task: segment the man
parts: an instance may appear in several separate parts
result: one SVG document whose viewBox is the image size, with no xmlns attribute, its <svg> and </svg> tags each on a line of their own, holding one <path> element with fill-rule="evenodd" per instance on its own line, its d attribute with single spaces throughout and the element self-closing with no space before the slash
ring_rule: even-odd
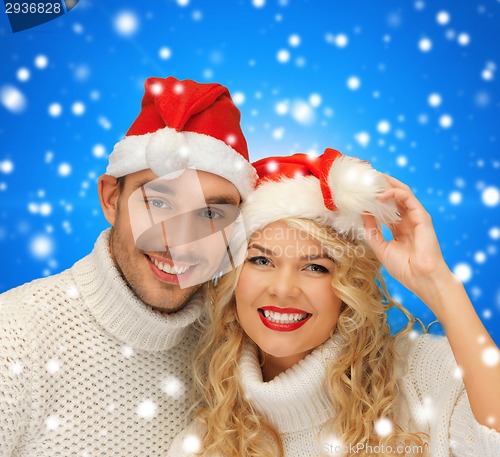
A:
<svg viewBox="0 0 500 457">
<path fill-rule="evenodd" d="M 99 180 L 98 191 L 104 215 L 112 227 L 100 235 L 91 254 L 60 274 L 21 286 L 0 295 L 0 456 L 163 456 L 172 439 L 182 428 L 189 404 L 186 394 L 191 381 L 190 356 L 197 334 L 194 323 L 200 316 L 204 302 L 205 282 L 230 268 L 233 263 L 230 242 L 239 215 L 234 209 L 253 187 L 256 173 L 248 161 L 247 145 L 239 124 L 240 115 L 226 88 L 216 84 L 202 84 L 170 78 L 149 78 L 146 82 L 141 112 L 123 139 L 115 147 L 110 157 L 107 171 Z"/>
</svg>

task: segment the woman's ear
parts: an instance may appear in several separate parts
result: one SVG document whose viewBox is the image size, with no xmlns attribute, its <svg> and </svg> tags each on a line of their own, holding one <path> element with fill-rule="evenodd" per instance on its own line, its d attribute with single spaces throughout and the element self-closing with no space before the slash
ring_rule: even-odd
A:
<svg viewBox="0 0 500 457">
<path fill-rule="evenodd" d="M 104 174 L 99 178 L 98 185 L 98 190 L 100 202 L 106 220 L 112 225 L 114 225 L 118 208 L 118 203 L 120 190 L 116 177 Z"/>
</svg>

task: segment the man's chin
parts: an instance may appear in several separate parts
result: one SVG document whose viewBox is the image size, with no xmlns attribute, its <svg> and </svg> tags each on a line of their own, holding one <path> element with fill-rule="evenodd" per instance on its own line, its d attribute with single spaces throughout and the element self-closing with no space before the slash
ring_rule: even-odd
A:
<svg viewBox="0 0 500 457">
<path fill-rule="evenodd" d="M 170 290 L 165 292 L 161 297 L 143 297 L 142 299 L 145 304 L 149 306 L 155 311 L 164 314 L 173 314 L 183 309 L 195 293 L 200 289 L 201 285 L 182 289 L 178 285 L 174 287 L 169 287 Z"/>
</svg>

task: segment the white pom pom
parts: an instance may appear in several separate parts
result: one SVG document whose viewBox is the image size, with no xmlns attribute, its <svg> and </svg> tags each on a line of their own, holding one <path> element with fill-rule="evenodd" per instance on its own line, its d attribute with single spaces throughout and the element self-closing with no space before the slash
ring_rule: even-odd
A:
<svg viewBox="0 0 500 457">
<path fill-rule="evenodd" d="M 154 133 L 146 148 L 146 161 L 148 165 L 154 172 L 157 176 L 162 176 L 187 168 L 189 152 L 182 132 L 178 132 L 174 129 L 168 128 L 164 128 Z"/>
<path fill-rule="evenodd" d="M 381 191 L 390 187 L 385 178 L 368 163 L 349 156 L 341 156 L 334 161 L 329 172 L 328 183 L 332 193 L 333 200 L 337 208 L 334 226 L 339 232 L 352 234 L 356 237 L 363 232 L 363 224 L 361 216 L 364 212 L 372 214 L 380 224 L 391 225 L 398 221 L 397 209 L 394 201 L 381 202 L 375 198 Z"/>
</svg>

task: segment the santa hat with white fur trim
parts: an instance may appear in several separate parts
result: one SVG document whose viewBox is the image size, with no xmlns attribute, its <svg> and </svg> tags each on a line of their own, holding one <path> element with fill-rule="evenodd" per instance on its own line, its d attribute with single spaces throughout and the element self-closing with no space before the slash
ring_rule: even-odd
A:
<svg viewBox="0 0 500 457">
<path fill-rule="evenodd" d="M 280 219 L 291 217 L 311 219 L 332 227 L 338 232 L 356 238 L 363 238 L 363 224 L 361 214 L 371 213 L 380 224 L 390 225 L 396 223 L 400 219 L 394 201 L 383 202 L 376 199 L 378 193 L 390 186 L 383 176 L 367 162 L 353 157 L 345 156 L 338 151 L 328 148 L 321 156 L 315 157 L 305 154 L 296 154 L 291 156 L 266 158 L 253 163 L 259 177 L 256 190 L 250 195 L 242 209 L 245 226 L 250 234 Z"/>
<path fill-rule="evenodd" d="M 201 84 L 191 80 L 178 80 L 174 77 L 160 78 L 151 77 L 146 80 L 141 112 L 128 131 L 124 139 L 116 144 L 110 156 L 106 174 L 118 177 L 150 168 L 156 175 L 161 176 L 187 168 L 191 168 L 216 174 L 230 181 L 236 186 L 242 197 L 246 197 L 255 184 L 256 178 L 255 169 L 250 165 L 246 141 L 240 126 L 240 112 L 231 99 L 228 89 L 219 84 Z"/>
</svg>

